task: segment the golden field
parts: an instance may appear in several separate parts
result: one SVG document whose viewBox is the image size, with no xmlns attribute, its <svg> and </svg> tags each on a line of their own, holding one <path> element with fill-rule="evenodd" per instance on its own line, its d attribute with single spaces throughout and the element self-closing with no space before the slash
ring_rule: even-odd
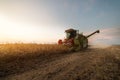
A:
<svg viewBox="0 0 120 80">
<path fill-rule="evenodd" d="M 71 51 L 69 50 L 70 49 L 66 47 L 61 45 L 53 44 L 22 44 L 24 43 L 19 44 L 15 43 L 17 44 L 0 44 L 0 58 L 6 60 L 8 60 L 5 58 L 17 57 L 17 58 L 26 56 L 26 55 L 30 57 L 31 55 L 31 57 L 43 55 L 43 56 L 51 54 L 64 53 Z"/>
<path fill-rule="evenodd" d="M 55 44 L 1 44 L 0 47 L 0 80 L 120 80 L 120 46 L 112 46 L 104 48 L 89 48 L 83 51 L 75 52 L 71 52 L 69 48 L 64 46 L 62 46 Z"/>
<path fill-rule="evenodd" d="M 32 61 L 33 59 L 40 58 L 42 61 L 44 57 L 49 57 L 56 54 L 62 53 L 66 53 L 70 52 L 69 49 L 68 47 L 67 49 L 67 47 L 55 44 L 27 44 L 19 43 L 21 44 L 16 43 L 14 44 L 0 44 L 0 77 L 6 76 L 12 73 L 14 73 L 14 71 L 10 71 L 14 69 L 12 68 L 21 67 L 22 65 L 21 61 L 22 62 L 24 63 L 22 64 L 29 64 L 25 61 Z M 33 63 L 32 65 L 34 65 Z M 19 68 L 18 69 L 19 71 Z"/>
</svg>

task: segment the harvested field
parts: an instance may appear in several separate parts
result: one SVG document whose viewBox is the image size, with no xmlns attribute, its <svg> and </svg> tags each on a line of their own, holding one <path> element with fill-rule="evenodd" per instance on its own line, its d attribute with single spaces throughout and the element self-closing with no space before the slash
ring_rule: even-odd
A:
<svg viewBox="0 0 120 80">
<path fill-rule="evenodd" d="M 28 44 L 7 44 L 5 45 L 0 45 L 0 80 L 120 80 L 120 46 L 113 46 L 105 48 L 88 48 L 87 50 L 76 52 L 69 52 L 71 51 L 67 48 L 63 46 L 52 45 L 48 45 Z"/>
</svg>

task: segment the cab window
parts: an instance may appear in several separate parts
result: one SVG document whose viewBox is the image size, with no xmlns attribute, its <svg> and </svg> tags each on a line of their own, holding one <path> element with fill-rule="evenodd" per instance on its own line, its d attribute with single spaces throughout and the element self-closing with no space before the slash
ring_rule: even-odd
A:
<svg viewBox="0 0 120 80">
<path fill-rule="evenodd" d="M 70 37 L 70 33 L 66 33 L 66 38 L 69 39 Z"/>
</svg>

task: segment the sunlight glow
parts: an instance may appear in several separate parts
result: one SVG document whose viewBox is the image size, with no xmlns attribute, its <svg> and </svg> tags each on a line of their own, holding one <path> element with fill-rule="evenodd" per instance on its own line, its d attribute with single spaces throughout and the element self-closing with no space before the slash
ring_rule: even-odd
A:
<svg viewBox="0 0 120 80">
<path fill-rule="evenodd" d="M 28 42 L 43 43 L 49 43 L 53 42 L 51 43 L 57 42 L 59 35 L 56 35 L 57 33 L 58 32 L 53 29 L 51 29 L 47 26 L 45 26 L 41 24 L 42 27 L 28 24 L 19 23 L 8 18 L 7 17 L 7 16 L 0 15 L 0 43 L 3 42 L 1 43 L 6 42 L 11 42 L 9 43 L 14 42 L 12 43 L 17 42 Z"/>
</svg>

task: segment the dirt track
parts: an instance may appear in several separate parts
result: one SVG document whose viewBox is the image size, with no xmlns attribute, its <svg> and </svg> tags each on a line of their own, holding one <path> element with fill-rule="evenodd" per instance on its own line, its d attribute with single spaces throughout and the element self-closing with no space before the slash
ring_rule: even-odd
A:
<svg viewBox="0 0 120 80">
<path fill-rule="evenodd" d="M 119 80 L 120 78 L 120 47 L 110 47 L 112 48 L 100 49 L 90 49 L 83 51 L 77 52 L 58 55 L 42 60 L 39 57 L 34 60 L 28 61 L 26 61 L 26 64 L 30 63 L 29 65 L 25 65 L 25 62 L 23 66 L 24 67 L 24 70 L 22 70 L 23 68 L 20 68 L 19 71 L 14 70 L 10 70 L 15 72 L 12 75 L 12 73 L 4 77 L 0 78 L 0 80 L 36 80 L 104 80 Z"/>
</svg>

